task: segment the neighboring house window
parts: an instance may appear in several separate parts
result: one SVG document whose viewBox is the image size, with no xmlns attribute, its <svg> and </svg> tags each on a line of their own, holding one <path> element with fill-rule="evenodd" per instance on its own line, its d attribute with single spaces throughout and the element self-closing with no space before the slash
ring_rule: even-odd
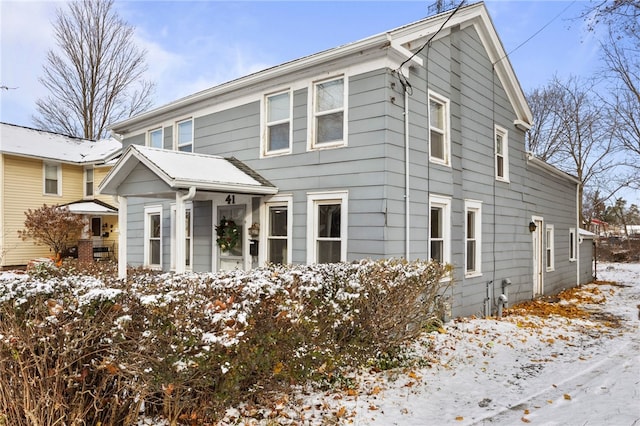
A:
<svg viewBox="0 0 640 426">
<path fill-rule="evenodd" d="M 192 231 L 193 230 L 192 219 L 193 204 L 188 201 L 185 205 L 185 270 L 192 270 L 192 254 L 193 250 Z M 175 270 L 176 264 L 176 209 L 175 204 L 171 206 L 171 268 Z"/>
<path fill-rule="evenodd" d="M 177 123 L 176 148 L 178 151 L 189 152 L 194 152 L 193 147 L 193 119 L 189 119 Z"/>
<path fill-rule="evenodd" d="M 291 201 L 291 197 L 285 197 L 280 200 L 272 200 L 266 204 L 267 220 L 267 245 L 266 249 L 267 251 L 266 260 L 271 263 L 278 264 L 286 264 L 291 263 L 290 249 L 291 225 L 291 211 L 290 207 Z"/>
<path fill-rule="evenodd" d="M 61 173 L 61 164 L 44 163 L 43 167 L 43 171 L 44 183 L 43 181 L 45 195 L 61 195 L 61 182 L 62 178 Z"/>
<path fill-rule="evenodd" d="M 315 83 L 313 87 L 313 124 L 312 149 L 316 148 L 340 146 L 345 145 L 346 138 L 345 133 L 345 128 L 346 118 L 345 114 L 346 108 L 346 92 L 345 77 L 333 79 Z"/>
<path fill-rule="evenodd" d="M 94 194 L 94 169 L 92 168 L 86 168 L 85 171 L 84 175 L 85 187 L 85 197 L 92 197 Z"/>
<path fill-rule="evenodd" d="M 164 147 L 163 136 L 163 130 L 162 128 L 158 128 L 150 131 L 148 133 L 147 146 L 153 147 L 156 148 L 162 148 Z"/>
<path fill-rule="evenodd" d="M 292 109 L 291 94 L 288 90 L 287 92 L 279 93 L 267 96 L 265 100 L 266 109 L 265 114 L 265 121 L 264 146 L 263 153 L 266 155 L 288 153 L 291 151 L 291 133 L 292 129 L 291 122 Z"/>
<path fill-rule="evenodd" d="M 555 266 L 554 263 L 554 229 L 553 225 L 546 225 L 546 244 L 545 248 L 546 268 L 547 271 L 553 271 Z"/>
<path fill-rule="evenodd" d="M 449 101 L 445 98 L 430 92 L 429 97 L 429 153 L 430 161 L 447 165 L 450 165 L 450 142 L 449 119 Z"/>
<path fill-rule="evenodd" d="M 332 263 L 346 261 L 347 249 L 347 241 L 348 191 L 325 193 L 309 193 L 307 207 L 307 263 Z"/>
<path fill-rule="evenodd" d="M 575 261 L 577 258 L 577 253 L 576 236 L 576 232 L 575 228 L 571 228 L 569 229 L 570 247 L 570 261 Z"/>
<path fill-rule="evenodd" d="M 509 179 L 508 144 L 508 132 L 504 129 L 496 125 L 495 130 L 495 167 L 496 179 L 504 181 L 508 181 Z"/>
<path fill-rule="evenodd" d="M 466 218 L 465 227 L 466 242 L 465 249 L 465 272 L 466 276 L 481 275 L 481 241 L 482 231 L 481 226 L 482 222 L 481 217 L 481 202 L 477 201 L 465 200 L 465 207 Z"/>
<path fill-rule="evenodd" d="M 429 257 L 429 258 L 442 263 L 450 263 L 450 213 L 451 199 L 448 197 L 434 196 L 430 196 L 429 200 L 430 212 Z"/>
<path fill-rule="evenodd" d="M 145 207 L 144 226 L 144 266 L 152 268 L 161 268 L 162 250 L 162 207 L 158 206 L 152 207 Z"/>
</svg>

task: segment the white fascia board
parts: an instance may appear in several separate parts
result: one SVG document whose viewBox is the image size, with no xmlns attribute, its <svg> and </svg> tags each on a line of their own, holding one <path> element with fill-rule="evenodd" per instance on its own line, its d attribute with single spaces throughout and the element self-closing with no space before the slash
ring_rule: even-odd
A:
<svg viewBox="0 0 640 426">
<path fill-rule="evenodd" d="M 578 178 L 564 172 L 550 164 L 538 158 L 531 152 L 527 152 L 527 160 L 531 165 L 556 176 L 570 181 L 580 186 L 581 182 Z"/>
<path fill-rule="evenodd" d="M 122 182 L 123 176 L 127 176 L 135 167 L 140 162 L 140 158 L 136 155 L 137 151 L 134 145 L 130 145 L 120 159 L 116 163 L 107 174 L 99 185 L 98 190 L 98 194 L 114 195 L 118 195 L 116 189 Z"/>
<path fill-rule="evenodd" d="M 264 186 L 259 186 L 225 183 L 219 183 L 199 182 L 187 180 L 173 180 L 169 186 L 173 189 L 182 189 L 196 186 L 199 191 L 227 192 L 234 193 L 252 194 L 259 195 L 277 195 L 278 189 L 274 187 Z"/>
</svg>

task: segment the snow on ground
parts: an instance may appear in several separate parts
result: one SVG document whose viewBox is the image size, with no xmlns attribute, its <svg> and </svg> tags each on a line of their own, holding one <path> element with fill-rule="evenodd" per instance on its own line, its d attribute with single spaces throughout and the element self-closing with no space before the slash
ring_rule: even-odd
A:
<svg viewBox="0 0 640 426">
<path fill-rule="evenodd" d="M 640 264 L 599 264 L 598 283 L 583 286 L 581 306 L 596 314 L 589 319 L 579 319 L 560 316 L 542 317 L 510 314 L 502 319 L 462 318 L 448 323 L 441 332 L 428 334 L 412 348 L 421 359 L 419 366 L 382 372 L 368 371 L 353 377 L 356 385 L 353 389 L 326 393 L 303 392 L 265 413 L 271 420 L 253 421 L 247 418 L 257 409 L 229 410 L 226 422 L 249 424 L 342 424 L 369 425 L 514 425 L 528 423 L 539 425 L 640 425 Z"/>
</svg>

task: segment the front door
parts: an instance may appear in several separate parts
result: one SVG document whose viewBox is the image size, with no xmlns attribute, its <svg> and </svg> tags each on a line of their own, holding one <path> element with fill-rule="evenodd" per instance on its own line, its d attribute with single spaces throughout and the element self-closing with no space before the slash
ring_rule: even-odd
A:
<svg viewBox="0 0 640 426">
<path fill-rule="evenodd" d="M 217 271 L 226 270 L 245 269 L 245 242 L 244 233 L 245 205 L 223 205 L 217 207 L 217 224 L 219 225 L 221 220 L 233 221 L 238 230 L 238 237 L 234 246 L 230 249 L 224 250 L 217 244 L 215 245 L 217 252 Z"/>
<path fill-rule="evenodd" d="M 533 297 L 537 297 L 543 295 L 543 265 L 544 255 L 543 248 L 544 250 L 543 241 L 543 219 L 535 217 L 533 220 L 537 228 L 532 232 L 533 250 Z"/>
</svg>

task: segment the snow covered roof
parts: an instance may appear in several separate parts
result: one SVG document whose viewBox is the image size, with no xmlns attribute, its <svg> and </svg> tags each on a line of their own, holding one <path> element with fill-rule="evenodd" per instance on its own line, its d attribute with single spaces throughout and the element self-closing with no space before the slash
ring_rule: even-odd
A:
<svg viewBox="0 0 640 426">
<path fill-rule="evenodd" d="M 0 123 L 0 152 L 20 156 L 77 164 L 88 164 L 103 163 L 113 158 L 119 154 L 122 148 L 122 143 L 112 138 L 97 141 L 93 141 L 31 128 L 4 123 Z"/>
<path fill-rule="evenodd" d="M 117 208 L 106 203 L 102 202 L 98 200 L 80 200 L 82 201 L 71 202 L 73 203 L 64 204 L 69 210 L 72 213 L 78 214 L 97 215 L 118 215 L 118 210 Z"/>
<path fill-rule="evenodd" d="M 136 145 L 130 145 L 100 185 L 99 192 L 105 194 L 118 195 L 118 187 L 127 179 L 129 175 L 138 164 L 142 164 L 150 170 L 172 190 L 195 188 L 199 190 L 243 193 L 252 194 L 277 194 L 277 188 L 250 168 L 235 158 L 227 158 L 209 155 L 168 150 Z"/>
</svg>

